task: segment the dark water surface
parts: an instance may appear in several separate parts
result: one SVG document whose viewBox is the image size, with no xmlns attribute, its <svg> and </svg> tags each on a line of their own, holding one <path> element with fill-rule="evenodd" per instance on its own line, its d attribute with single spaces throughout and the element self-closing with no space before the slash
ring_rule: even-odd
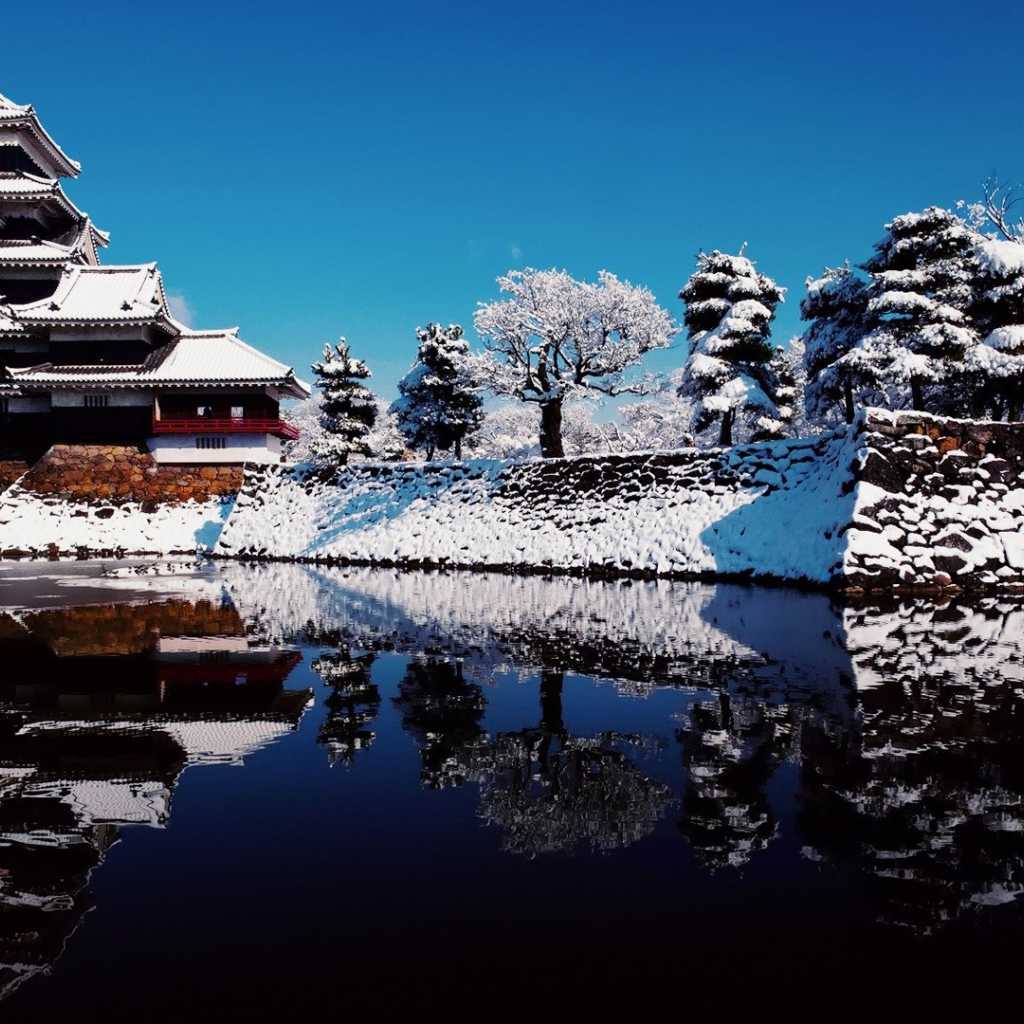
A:
<svg viewBox="0 0 1024 1024">
<path fill-rule="evenodd" d="M 837 609 L 825 597 L 756 588 L 225 565 L 178 575 L 88 564 L 0 563 L 0 1020 L 239 1020 L 285 1014 L 376 1018 L 392 1009 L 451 1019 L 711 1012 L 728 1021 L 754 1010 L 811 1020 L 871 1012 L 978 1011 L 1012 997 L 1024 947 L 1024 617 L 1015 600 Z"/>
</svg>

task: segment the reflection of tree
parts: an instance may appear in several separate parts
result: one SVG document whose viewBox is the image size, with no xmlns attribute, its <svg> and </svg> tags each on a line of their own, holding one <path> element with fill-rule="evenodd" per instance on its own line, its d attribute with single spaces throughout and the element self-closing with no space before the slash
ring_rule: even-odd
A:
<svg viewBox="0 0 1024 1024">
<path fill-rule="evenodd" d="M 1011 686 L 990 685 L 984 706 L 954 698 L 955 680 L 917 680 L 904 687 L 883 687 L 862 693 L 863 724 L 855 737 L 818 735 L 816 756 L 805 759 L 802 824 L 807 840 L 806 855 L 828 862 L 857 864 L 870 881 L 870 890 L 879 918 L 925 932 L 956 918 L 969 908 L 1008 902 L 1024 891 L 1024 786 L 1019 697 Z M 990 728 L 979 729 L 979 718 L 991 716 Z"/>
<path fill-rule="evenodd" d="M 592 738 L 570 737 L 562 719 L 563 673 L 545 670 L 541 682 L 541 719 L 540 726 L 498 735 L 494 741 L 479 750 L 474 760 L 474 775 L 481 783 L 480 816 L 505 828 L 503 848 L 524 855 L 572 850 L 583 840 L 595 849 L 608 850 L 631 844 L 650 833 L 673 799 L 669 788 L 643 774 L 630 760 L 628 754 L 644 744 L 644 739 L 608 731 Z"/>
<path fill-rule="evenodd" d="M 676 732 L 682 747 L 686 781 L 680 830 L 691 844 L 698 862 L 713 870 L 727 865 L 737 867 L 747 862 L 754 851 L 764 849 L 777 834 L 777 824 L 767 797 L 766 784 L 786 753 L 792 729 L 787 707 L 744 697 L 734 697 L 723 691 L 713 700 L 695 703 L 691 708 L 688 722 Z"/>
<path fill-rule="evenodd" d="M 410 661 L 405 675 L 399 684 L 399 696 L 393 699 L 393 705 L 402 712 L 402 727 L 412 734 L 420 745 L 422 761 L 421 780 L 431 788 L 440 789 L 447 785 L 461 785 L 466 781 L 468 768 L 464 752 L 477 746 L 483 734 L 479 721 L 485 710 L 486 700 L 479 685 L 464 681 L 461 661 L 440 660 L 431 657 Z"/>
<path fill-rule="evenodd" d="M 327 715 L 319 731 L 317 742 L 327 747 L 329 762 L 332 766 L 338 763 L 349 765 L 357 751 L 369 748 L 375 735 L 367 726 L 373 721 L 379 711 L 381 700 L 377 686 L 370 681 L 370 671 L 376 656 L 372 653 L 353 657 L 349 648 L 345 647 L 334 652 L 322 655 L 312 663 L 313 670 L 322 677 L 332 691 L 325 701 Z"/>
</svg>

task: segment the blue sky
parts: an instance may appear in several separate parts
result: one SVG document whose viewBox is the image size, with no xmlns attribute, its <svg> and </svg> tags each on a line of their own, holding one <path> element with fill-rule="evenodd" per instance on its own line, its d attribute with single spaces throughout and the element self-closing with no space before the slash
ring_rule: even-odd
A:
<svg viewBox="0 0 1024 1024">
<path fill-rule="evenodd" d="M 514 267 L 564 268 L 579 279 L 594 279 L 602 268 L 648 288 L 681 321 L 680 291 L 700 249 L 736 251 L 744 241 L 759 269 L 789 289 L 773 332 L 780 342 L 801 331 L 798 309 L 806 278 L 828 265 L 865 260 L 889 219 L 901 213 L 978 197 L 986 176 L 1024 183 L 1024 4 L 992 0 L 980 16 L 965 3 L 867 0 L 853 6 L 787 2 L 522 2 L 342 3 L 72 3 L 50 0 L 3 43 L 0 93 L 35 107 L 51 134 L 84 169 L 67 191 L 113 237 L 104 262 L 159 262 L 169 290 L 187 301 L 197 327 L 241 326 L 243 337 L 309 376 L 309 363 L 341 334 L 374 371 L 374 388 L 387 398 L 416 355 L 415 328 L 431 321 L 462 323 L 471 338 L 475 305 L 500 297 L 494 278 Z M 686 359 L 683 336 L 651 365 L 668 370 Z"/>
</svg>

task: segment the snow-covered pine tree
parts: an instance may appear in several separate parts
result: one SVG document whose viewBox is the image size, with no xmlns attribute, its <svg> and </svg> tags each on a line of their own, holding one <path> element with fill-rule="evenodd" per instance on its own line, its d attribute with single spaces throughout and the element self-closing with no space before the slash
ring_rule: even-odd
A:
<svg viewBox="0 0 1024 1024">
<path fill-rule="evenodd" d="M 697 269 L 679 293 L 686 306 L 685 319 L 691 351 L 685 365 L 681 394 L 696 401 L 694 429 L 697 433 L 708 429 L 716 420 L 720 422 L 719 444 L 732 445 L 734 425 L 745 422 L 752 430 L 751 439 L 777 435 L 784 416 L 776 401 L 778 382 L 771 364 L 776 353 L 770 342 L 770 324 L 786 291 L 770 278 L 757 272 L 752 261 L 742 254 L 730 255 L 716 251 L 698 254 Z"/>
<path fill-rule="evenodd" d="M 858 404 L 866 404 L 878 399 L 873 387 L 878 369 L 859 344 L 874 326 L 868 315 L 868 286 L 848 265 L 834 269 L 825 268 L 819 279 L 806 279 L 807 294 L 800 306 L 802 319 L 811 323 L 801 339 L 805 349 L 804 364 L 806 372 L 805 407 L 808 418 L 812 423 L 830 425 L 839 421 L 852 422 Z"/>
<path fill-rule="evenodd" d="M 368 451 L 367 436 L 376 421 L 377 409 L 375 395 L 359 381 L 370 378 L 371 372 L 363 361 L 351 357 L 349 347 L 345 339 L 341 338 L 332 351 L 331 345 L 325 346 L 323 360 L 312 364 L 312 372 L 323 395 L 320 422 L 324 432 L 311 444 L 313 454 L 323 461 L 341 465 L 346 464 L 351 455 L 366 455 Z"/>
<path fill-rule="evenodd" d="M 974 302 L 974 249 L 979 237 L 960 216 L 939 207 L 930 207 L 920 213 L 909 213 L 895 218 L 886 228 L 887 234 L 876 244 L 874 255 L 861 266 L 870 276 L 868 311 L 876 325 L 860 344 L 865 362 L 886 385 L 909 387 L 912 408 L 934 412 L 963 412 L 968 381 L 963 357 L 978 339 L 965 312 Z"/>
<path fill-rule="evenodd" d="M 974 380 L 972 415 L 990 415 L 993 419 L 1019 420 L 1024 410 L 1024 234 L 1017 240 L 983 239 L 977 243 L 978 288 L 971 312 L 981 342 L 967 351 L 965 363 Z"/>
<path fill-rule="evenodd" d="M 460 325 L 445 327 L 430 322 L 425 330 L 417 329 L 418 349 L 416 362 L 398 385 L 400 396 L 391 406 L 399 427 L 411 447 L 425 449 L 428 461 L 433 459 L 435 450 L 453 450 L 456 459 L 462 459 L 462 441 L 479 426 L 483 417 L 482 400 L 471 385 L 465 366 L 469 350 Z"/>
</svg>

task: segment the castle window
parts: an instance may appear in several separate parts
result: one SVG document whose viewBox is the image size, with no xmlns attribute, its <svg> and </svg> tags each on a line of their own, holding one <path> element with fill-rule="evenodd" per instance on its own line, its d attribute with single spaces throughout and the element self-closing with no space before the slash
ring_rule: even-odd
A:
<svg viewBox="0 0 1024 1024">
<path fill-rule="evenodd" d="M 227 448 L 226 437 L 208 436 L 204 436 L 195 438 L 196 448 L 201 450 L 222 449 Z"/>
<path fill-rule="evenodd" d="M 106 394 L 88 394 L 84 396 L 84 406 L 88 408 L 105 408 L 109 406 L 110 395 Z"/>
</svg>

